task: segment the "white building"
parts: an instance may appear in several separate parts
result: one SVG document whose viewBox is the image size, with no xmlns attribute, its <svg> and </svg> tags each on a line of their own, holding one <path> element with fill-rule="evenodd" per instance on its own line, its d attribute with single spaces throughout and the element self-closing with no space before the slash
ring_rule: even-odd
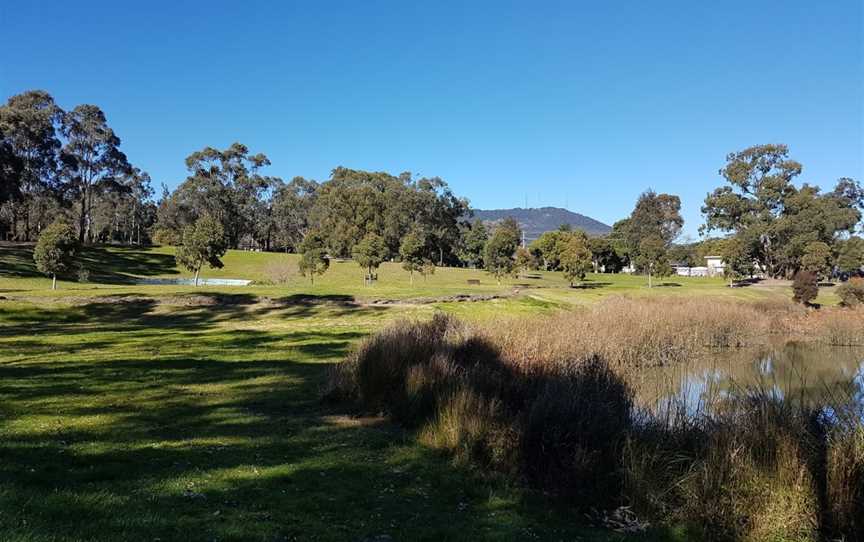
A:
<svg viewBox="0 0 864 542">
<path fill-rule="evenodd" d="M 725 262 L 723 262 L 723 258 L 720 256 L 705 256 L 707 271 L 708 269 L 708 276 L 714 277 L 715 276 L 720 276 L 724 275 L 725 269 Z"/>
<path fill-rule="evenodd" d="M 712 277 L 724 275 L 725 265 L 721 256 L 705 256 L 706 266 L 696 266 L 692 267 L 686 266 L 673 266 L 675 272 L 678 276 L 697 277 Z"/>
</svg>

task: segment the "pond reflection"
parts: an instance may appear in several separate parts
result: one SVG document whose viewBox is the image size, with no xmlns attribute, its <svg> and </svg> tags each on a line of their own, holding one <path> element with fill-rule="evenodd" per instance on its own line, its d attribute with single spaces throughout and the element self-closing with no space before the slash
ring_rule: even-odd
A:
<svg viewBox="0 0 864 542">
<path fill-rule="evenodd" d="M 834 347 L 809 343 L 790 342 L 769 347 L 712 351 L 701 359 L 688 364 L 655 368 L 644 371 L 631 382 L 636 390 L 638 402 L 644 407 L 660 412 L 674 406 L 691 414 L 710 411 L 713 405 L 726 398 L 758 389 L 773 396 L 813 406 L 831 405 L 846 408 L 852 407 L 857 412 L 864 412 L 864 348 Z"/>
</svg>

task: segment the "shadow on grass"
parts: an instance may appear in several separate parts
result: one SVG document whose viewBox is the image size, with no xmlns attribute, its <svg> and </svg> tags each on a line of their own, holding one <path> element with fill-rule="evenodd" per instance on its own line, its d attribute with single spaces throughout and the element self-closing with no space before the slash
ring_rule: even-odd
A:
<svg viewBox="0 0 864 542">
<path fill-rule="evenodd" d="M 513 539 L 585 536 L 584 540 L 619 540 L 570 525 L 566 514 L 555 514 L 542 499 L 523 501 L 498 482 L 479 479 L 476 473 L 453 466 L 439 454 L 410 443 L 399 429 L 379 418 L 364 424 L 336 407 L 318 402 L 318 390 L 331 364 L 324 359 L 343 350 L 320 349 L 312 355 L 321 363 L 295 363 L 288 357 L 277 360 L 248 357 L 241 361 L 198 360 L 175 357 L 0 364 L 3 437 L 0 441 L 0 524 L 5 540 L 130 540 L 359 540 L 386 534 L 397 540 Z M 314 345 L 334 338 L 328 333 L 297 333 L 293 340 Z M 254 343 L 265 351 L 267 340 Z"/>
<path fill-rule="evenodd" d="M 211 329 L 225 322 L 255 321 L 263 318 L 288 319 L 321 317 L 332 318 L 347 316 L 367 316 L 392 310 L 387 306 L 360 305 L 350 296 L 328 295 L 319 296 L 297 295 L 274 299 L 263 299 L 251 294 L 233 294 L 202 292 L 156 298 L 134 293 L 88 298 L 74 306 L 34 307 L 30 310 L 0 307 L 0 338 L 37 333 L 62 333 L 75 334 L 99 332 L 120 332 L 148 328 L 156 330 L 162 329 L 189 328 L 204 330 Z"/>
<path fill-rule="evenodd" d="M 81 249 L 78 260 L 89 273 L 89 280 L 95 283 L 116 284 L 133 284 L 138 277 L 177 274 L 174 256 L 152 252 L 140 247 L 111 247 L 89 246 Z M 33 258 L 33 244 L 14 244 L 2 243 L 0 247 L 0 275 L 8 277 L 25 278 L 43 278 L 46 276 L 37 270 Z M 76 276 L 70 275 L 62 278 L 75 280 Z"/>
<path fill-rule="evenodd" d="M 571 287 L 575 289 L 598 289 L 606 287 L 613 284 L 609 282 L 600 282 L 584 281 L 586 282 L 579 283 Z"/>
</svg>

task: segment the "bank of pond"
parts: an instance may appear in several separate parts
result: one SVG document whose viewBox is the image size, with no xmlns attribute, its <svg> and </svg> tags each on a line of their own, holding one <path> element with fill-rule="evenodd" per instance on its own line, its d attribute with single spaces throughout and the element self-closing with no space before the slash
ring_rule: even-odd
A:
<svg viewBox="0 0 864 542">
<path fill-rule="evenodd" d="M 864 310 L 834 309 L 818 312 L 778 302 L 760 305 L 704 300 L 620 298 L 583 309 L 547 316 L 471 324 L 440 314 L 430 320 L 402 321 L 368 338 L 332 372 L 325 398 L 354 404 L 359 412 L 384 413 L 413 432 L 421 442 L 491 475 L 509 477 L 552 497 L 601 523 L 610 520 L 618 530 L 675 527 L 696 540 L 864 540 Z"/>
</svg>

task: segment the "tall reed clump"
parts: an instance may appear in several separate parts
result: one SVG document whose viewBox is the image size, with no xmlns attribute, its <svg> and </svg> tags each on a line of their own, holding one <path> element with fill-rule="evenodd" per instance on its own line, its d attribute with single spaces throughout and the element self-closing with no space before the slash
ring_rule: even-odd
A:
<svg viewBox="0 0 864 542">
<path fill-rule="evenodd" d="M 624 452 L 625 494 L 636 510 L 645 515 L 673 523 L 684 524 L 700 540 L 815 540 L 820 524 L 820 481 L 823 468 L 824 438 L 819 412 L 795 407 L 789 402 L 762 392 L 751 394 L 725 400 L 714 414 L 678 415 L 671 419 L 652 418 L 637 427 L 630 435 Z"/>
<path fill-rule="evenodd" d="M 620 450 L 631 422 L 632 398 L 628 385 L 598 357 L 568 358 L 547 363 L 515 364 L 480 330 L 460 323 L 452 318 L 440 315 L 427 322 L 401 322 L 368 339 L 343 363 L 335 368 L 327 395 L 338 397 L 355 397 L 367 410 L 386 413 L 407 427 L 417 428 L 420 439 L 428 445 L 452 452 L 458 458 L 477 462 L 499 471 L 517 475 L 537 487 L 566 497 L 578 505 L 613 504 L 620 492 Z"/>
<path fill-rule="evenodd" d="M 642 367 L 686 362 L 705 352 L 705 348 L 722 348 L 750 346 L 762 340 L 769 333 L 770 321 L 763 312 L 749 304 L 707 299 L 666 298 L 633 299 L 621 297 L 608 299 L 593 306 L 548 316 L 503 320 L 488 327 L 493 342 L 506 352 L 508 359 L 517 364 L 532 364 L 552 359 L 582 358 L 592 355 L 599 356 L 615 367 Z"/>
<path fill-rule="evenodd" d="M 861 414 L 839 417 L 840 408 L 781 396 L 770 390 L 734 388 L 704 412 L 688 412 L 684 400 L 675 408 L 648 411 L 637 409 L 629 382 L 641 367 L 688 360 L 709 348 L 756 343 L 760 333 L 771 333 L 775 322 L 812 318 L 812 310 L 743 308 L 733 304 L 709 306 L 688 300 L 667 304 L 622 300 L 567 314 L 471 325 L 440 314 L 427 321 L 401 321 L 368 338 L 341 364 L 332 370 L 327 396 L 355 401 L 366 411 L 385 414 L 414 432 L 422 443 L 482 467 L 507 474 L 566 501 L 579 509 L 630 506 L 641 518 L 687 526 L 693 537 L 709 540 L 815 540 L 822 536 L 864 541 L 864 428 Z"/>
<path fill-rule="evenodd" d="M 845 419 L 838 423 L 829 436 L 829 444 L 826 460 L 826 501 L 829 509 L 828 514 L 829 533 L 835 538 L 845 538 L 851 541 L 864 541 L 864 428 L 860 420 L 861 411 L 852 419 Z"/>
<path fill-rule="evenodd" d="M 820 341 L 830 345 L 841 346 L 864 346 L 864 305 L 852 308 L 837 308 L 839 309 L 813 311 L 802 319 L 801 326 L 808 334 L 813 336 Z"/>
</svg>

